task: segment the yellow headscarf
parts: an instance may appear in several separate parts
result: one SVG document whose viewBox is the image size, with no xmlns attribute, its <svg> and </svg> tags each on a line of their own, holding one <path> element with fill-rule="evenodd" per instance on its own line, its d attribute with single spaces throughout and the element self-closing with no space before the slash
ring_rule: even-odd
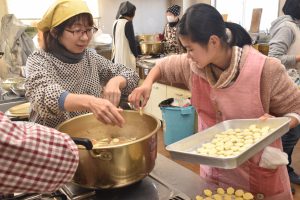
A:
<svg viewBox="0 0 300 200">
<path fill-rule="evenodd" d="M 44 32 L 50 30 L 50 29 L 59 25 L 68 19 L 76 15 L 83 13 L 87 13 L 91 14 L 91 13 L 85 2 L 82 0 L 57 0 L 47 11 L 44 15 L 42 19 L 37 24 L 37 28 L 42 31 Z"/>
</svg>

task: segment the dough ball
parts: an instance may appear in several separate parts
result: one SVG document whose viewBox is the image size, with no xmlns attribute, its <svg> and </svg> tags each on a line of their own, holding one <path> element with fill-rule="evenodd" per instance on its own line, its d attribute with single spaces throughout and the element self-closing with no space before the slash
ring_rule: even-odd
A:
<svg viewBox="0 0 300 200">
<path fill-rule="evenodd" d="M 252 200 L 254 197 L 251 193 L 247 192 L 243 194 L 243 198 L 246 200 Z"/>
<path fill-rule="evenodd" d="M 230 187 L 228 187 L 226 191 L 227 193 L 227 194 L 231 195 L 234 194 L 235 191 L 234 188 Z"/>
<path fill-rule="evenodd" d="M 212 191 L 208 189 L 205 189 L 204 192 L 204 194 L 208 197 L 212 196 Z"/>
<path fill-rule="evenodd" d="M 224 195 L 225 193 L 224 189 L 222 188 L 217 188 L 217 193 L 221 195 Z"/>
<path fill-rule="evenodd" d="M 241 189 L 239 189 L 235 191 L 235 196 L 238 197 L 242 197 L 244 193 L 245 192 Z"/>
<path fill-rule="evenodd" d="M 196 200 L 204 200 L 204 198 L 202 196 L 198 195 L 196 196 Z"/>
</svg>

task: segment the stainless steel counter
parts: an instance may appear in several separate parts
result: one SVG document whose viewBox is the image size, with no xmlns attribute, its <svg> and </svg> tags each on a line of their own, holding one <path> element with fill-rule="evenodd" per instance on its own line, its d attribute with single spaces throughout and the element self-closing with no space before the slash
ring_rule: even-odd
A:
<svg viewBox="0 0 300 200">
<path fill-rule="evenodd" d="M 109 199 L 118 200 L 141 200 L 139 199 L 148 200 L 194 200 L 197 194 L 201 194 L 204 188 L 214 188 L 213 184 L 209 184 L 197 174 L 185 168 L 173 161 L 158 153 L 158 155 L 154 169 L 150 174 L 140 181 L 128 186 L 114 189 L 90 190 L 83 188 L 81 188 L 71 183 L 64 186 L 60 191 L 68 196 L 68 199 L 73 200 L 77 199 L 92 200 L 105 200 Z"/>
<path fill-rule="evenodd" d="M 69 199 L 78 199 L 86 194 L 89 194 L 93 195 L 91 197 L 82 199 L 89 200 L 100 200 L 104 199 L 125 200 L 141 200 L 139 199 L 148 200 L 190 200 L 195 199 L 196 195 L 202 193 L 204 188 L 215 188 L 213 184 L 209 184 L 197 174 L 185 168 L 173 161 L 160 154 L 158 155 L 154 169 L 149 175 L 140 181 L 131 185 L 125 187 L 106 190 L 96 190 L 91 194 L 91 191 L 92 190 L 84 191 L 81 190 L 82 194 L 78 193 L 80 190 L 73 185 L 68 185 L 68 191 L 64 186 L 63 190 L 66 194 L 71 192 L 72 195 L 67 195 L 73 197 Z"/>
<path fill-rule="evenodd" d="M 157 58 L 155 59 L 142 59 L 137 61 L 137 66 L 136 64 L 137 69 L 140 79 L 145 79 L 149 73 L 151 69 L 155 66 L 155 62 L 161 58 Z M 164 81 L 158 81 L 159 83 L 175 87 L 186 90 L 188 90 L 188 89 L 184 84 L 180 83 L 172 83 Z"/>
<path fill-rule="evenodd" d="M 204 189 L 210 188 L 211 189 L 217 188 L 217 185 L 204 179 L 198 174 L 197 174 L 190 170 L 182 166 L 160 154 L 158 154 L 158 155 L 154 169 L 151 173 L 151 175 L 158 177 L 162 180 L 170 185 L 176 189 L 187 195 L 192 199 L 195 199 L 196 195 L 198 195 L 202 193 Z"/>
<path fill-rule="evenodd" d="M 17 105 L 28 102 L 24 97 L 10 96 L 4 99 L 5 100 L 0 100 L 0 111 L 4 113 L 10 108 Z"/>
</svg>

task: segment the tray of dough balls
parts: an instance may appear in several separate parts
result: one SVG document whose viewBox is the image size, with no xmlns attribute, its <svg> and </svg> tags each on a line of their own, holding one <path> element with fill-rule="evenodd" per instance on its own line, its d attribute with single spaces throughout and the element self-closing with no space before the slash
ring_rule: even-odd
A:
<svg viewBox="0 0 300 200">
<path fill-rule="evenodd" d="M 215 190 L 205 189 L 203 190 L 202 194 L 196 196 L 195 200 L 253 200 L 255 199 L 253 194 L 242 189 L 234 189 L 233 187 L 229 187 L 226 189 L 224 189 L 220 187 Z M 259 197 L 256 199 L 264 199 Z"/>
<path fill-rule="evenodd" d="M 205 130 L 192 135 L 167 146 L 166 148 L 171 154 L 172 158 L 189 162 L 197 163 L 225 169 L 232 169 L 237 167 L 283 135 L 288 132 L 290 118 L 284 117 L 280 117 L 276 118 L 270 118 L 265 120 L 253 119 L 237 119 L 224 121 L 213 126 Z"/>
</svg>

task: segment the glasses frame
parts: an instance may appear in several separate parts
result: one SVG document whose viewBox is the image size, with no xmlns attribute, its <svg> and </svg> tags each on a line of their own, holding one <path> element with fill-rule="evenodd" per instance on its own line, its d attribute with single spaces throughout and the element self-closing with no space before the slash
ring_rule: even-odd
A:
<svg viewBox="0 0 300 200">
<path fill-rule="evenodd" d="M 80 38 L 85 34 L 89 37 L 90 37 L 99 30 L 98 29 L 98 28 L 93 26 L 90 30 L 74 30 L 74 31 L 67 29 L 63 29 L 66 31 L 72 33 L 74 37 L 76 37 Z M 88 32 L 91 31 L 91 34 Z M 77 35 L 78 34 L 80 35 Z"/>
</svg>

